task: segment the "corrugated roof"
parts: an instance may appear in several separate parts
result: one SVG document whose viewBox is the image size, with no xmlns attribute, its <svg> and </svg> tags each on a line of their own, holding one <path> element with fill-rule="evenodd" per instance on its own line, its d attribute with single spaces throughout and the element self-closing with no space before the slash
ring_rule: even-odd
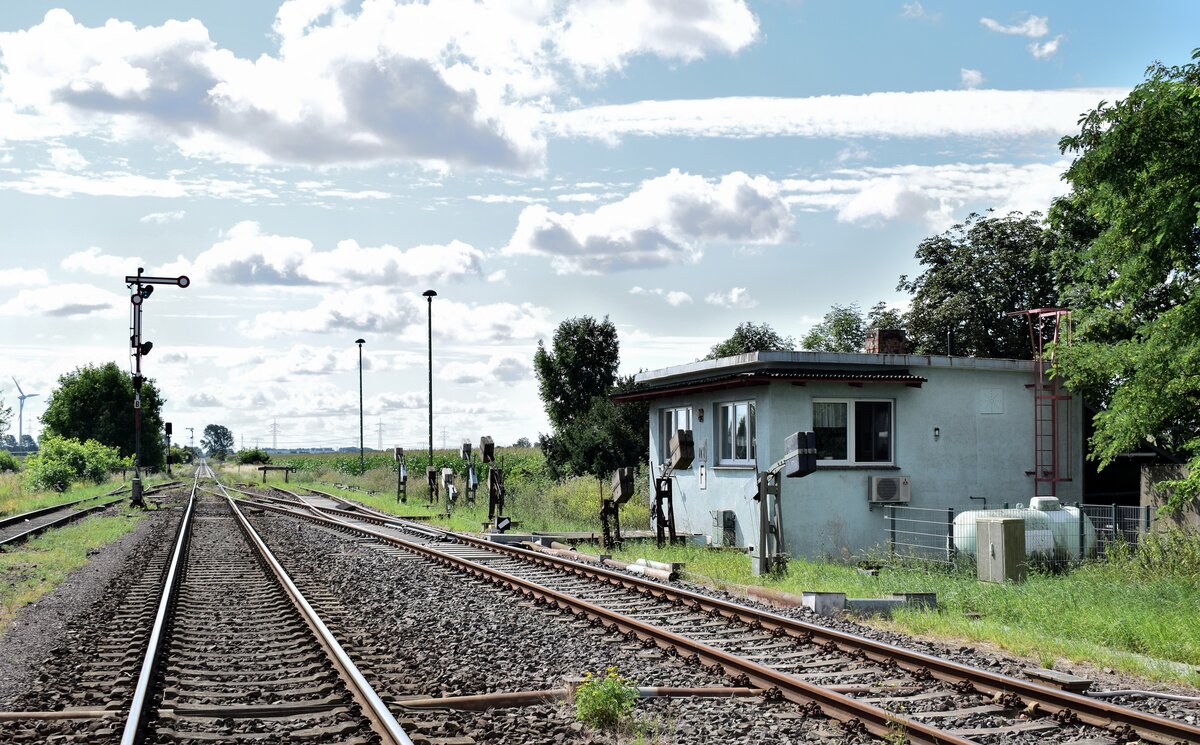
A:
<svg viewBox="0 0 1200 745">
<path fill-rule="evenodd" d="M 633 390 L 612 395 L 615 402 L 629 402 L 699 391 L 767 385 L 776 381 L 786 381 L 796 385 L 804 385 L 810 382 L 831 382 L 857 386 L 869 384 L 899 384 L 911 387 L 921 387 L 926 378 L 910 374 L 908 369 L 864 370 L 773 369 L 711 376 L 654 385 L 642 385 Z"/>
</svg>

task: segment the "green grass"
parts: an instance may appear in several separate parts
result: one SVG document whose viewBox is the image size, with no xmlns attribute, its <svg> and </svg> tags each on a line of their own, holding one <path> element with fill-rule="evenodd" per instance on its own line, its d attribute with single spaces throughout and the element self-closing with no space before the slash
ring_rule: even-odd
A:
<svg viewBox="0 0 1200 745">
<path fill-rule="evenodd" d="M 131 530 L 145 516 L 144 512 L 126 509 L 123 514 L 103 517 L 90 517 L 68 526 L 48 532 L 0 554 L 0 634 L 6 629 L 20 609 L 52 591 L 72 572 L 87 564 L 89 552 L 116 540 Z"/>
<path fill-rule="evenodd" d="M 32 490 L 23 483 L 22 474 L 16 473 L 0 474 L 0 516 L 18 514 L 43 507 L 60 504 L 86 498 L 100 496 L 121 486 L 123 482 L 120 478 L 113 478 L 100 485 L 76 485 L 64 492 Z M 163 480 L 156 477 L 144 479 L 147 485 Z"/>
<path fill-rule="evenodd" d="M 843 592 L 852 597 L 879 597 L 895 592 L 937 592 L 939 611 L 903 610 L 883 625 L 907 632 L 946 639 L 991 643 L 1043 665 L 1062 659 L 1110 667 L 1154 680 L 1200 686 L 1200 573 L 1194 565 L 1181 562 L 1172 567 L 1141 568 L 1132 557 L 1089 564 L 1065 574 L 1033 573 L 1025 583 L 998 585 L 978 582 L 972 571 L 923 570 L 918 568 L 883 568 L 877 577 L 866 576 L 850 565 L 792 560 L 785 575 L 777 579 L 751 577 L 749 556 L 735 551 L 680 546 L 660 549 L 650 542 L 627 542 L 619 557 L 685 562 L 687 572 L 726 584 L 743 585 L 755 584 L 797 594 L 805 590 Z"/>
</svg>

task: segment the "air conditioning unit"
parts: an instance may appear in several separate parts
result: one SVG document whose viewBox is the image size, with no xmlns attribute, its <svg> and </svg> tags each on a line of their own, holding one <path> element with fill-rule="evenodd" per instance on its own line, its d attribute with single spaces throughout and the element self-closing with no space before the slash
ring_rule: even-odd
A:
<svg viewBox="0 0 1200 745">
<path fill-rule="evenodd" d="M 873 504 L 894 504 L 907 503 L 911 501 L 910 486 L 910 481 L 908 477 L 900 476 L 891 476 L 885 477 L 873 476 L 868 478 L 868 490 L 869 502 Z"/>
</svg>

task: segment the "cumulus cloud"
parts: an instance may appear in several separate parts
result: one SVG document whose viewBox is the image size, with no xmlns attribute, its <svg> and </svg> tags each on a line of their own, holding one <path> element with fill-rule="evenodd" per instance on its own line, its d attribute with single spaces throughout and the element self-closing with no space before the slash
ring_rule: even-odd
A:
<svg viewBox="0 0 1200 745">
<path fill-rule="evenodd" d="M 1100 100 L 1122 99 L 1129 91 L 1123 87 L 1040 91 L 960 90 L 905 92 L 881 92 L 857 95 L 837 95 L 803 98 L 731 97 L 694 100 L 639 101 L 635 103 L 589 107 L 547 115 L 546 125 L 551 132 L 564 137 L 586 137 L 610 141 L 621 136 L 765 137 L 769 136 L 907 138 L 961 137 L 1016 138 L 1034 136 L 1061 136 L 1076 131 L 1079 112 L 1094 108 Z"/>
<path fill-rule="evenodd" d="M 826 178 L 781 180 L 779 185 L 787 202 L 796 208 L 809 211 L 833 211 L 839 221 L 877 223 L 898 219 L 922 222 L 933 228 L 945 227 L 963 206 L 981 204 L 1006 212 L 1012 210 L 1046 210 L 1053 199 L 1069 190 L 1060 177 L 1069 163 L 1061 160 L 1057 163 L 1016 165 L 1004 163 L 921 165 L 904 165 L 837 169 Z"/>
<path fill-rule="evenodd" d="M 715 292 L 707 294 L 704 301 L 711 305 L 731 309 L 747 309 L 757 306 L 757 301 L 750 297 L 748 289 L 743 287 L 733 287 L 727 292 Z"/>
<path fill-rule="evenodd" d="M 173 211 L 151 213 L 143 216 L 139 221 L 146 224 L 157 224 L 162 225 L 181 220 L 186 216 L 186 211 L 181 210 Z"/>
<path fill-rule="evenodd" d="M 60 266 L 64 269 L 74 271 L 81 271 L 94 274 L 113 276 L 124 276 L 136 273 L 136 268 L 143 263 L 139 257 L 124 257 L 106 254 L 100 247 L 93 246 L 87 249 L 70 254 L 61 261 Z"/>
<path fill-rule="evenodd" d="M 425 298 L 414 293 L 399 293 L 388 287 L 359 287 L 345 292 L 327 296 L 312 308 L 287 312 L 273 311 L 258 314 L 252 321 L 241 324 L 241 331 L 250 338 L 269 338 L 305 333 L 335 333 L 353 332 L 383 334 L 413 342 L 425 340 L 427 305 Z M 441 338 L 470 343 L 496 342 L 537 338 L 551 328 L 548 309 L 528 303 L 519 304 L 503 303 L 471 305 L 438 298 L 434 307 L 434 333 Z"/>
<path fill-rule="evenodd" d="M 1052 39 L 1042 43 L 1033 42 L 1027 46 L 1034 59 L 1046 59 L 1056 54 L 1064 37 L 1063 35 L 1057 35 Z"/>
<path fill-rule="evenodd" d="M 52 165 L 54 169 L 62 171 L 68 171 L 81 170 L 87 166 L 88 162 L 79 151 L 72 148 L 60 147 L 49 149 L 49 154 Z"/>
<path fill-rule="evenodd" d="M 902 4 L 901 15 L 906 18 L 934 22 L 940 19 L 940 13 L 932 13 L 927 10 L 919 0 L 914 0 Z"/>
<path fill-rule="evenodd" d="M 210 408 L 219 407 L 223 405 L 222 401 L 212 394 L 207 392 L 200 392 L 189 395 L 186 400 L 187 405 L 196 408 Z"/>
<path fill-rule="evenodd" d="M 1049 33 L 1048 17 L 1035 16 L 1031 14 L 1024 20 L 1018 23 L 1007 25 L 988 17 L 980 17 L 980 24 L 992 31 L 1004 34 L 1025 36 L 1031 38 L 1041 38 Z"/>
<path fill-rule="evenodd" d="M 549 97 L 561 94 L 565 71 L 595 75 L 621 67 L 633 56 L 647 54 L 685 62 L 714 53 L 734 53 L 755 39 L 758 26 L 743 0 L 702 0 L 667 4 L 652 0 L 597 0 L 593 2 L 467 3 L 445 0 L 417 3 L 380 0 L 360 4 L 337 0 L 285 0 L 278 9 L 273 29 L 278 49 L 249 60 L 218 46 L 198 19 L 141 27 L 114 19 L 96 28 L 77 23 L 66 10 L 54 9 L 32 28 L 0 34 L 0 51 L 7 73 L 0 81 L 0 111 L 5 139 L 38 139 L 75 133 L 119 137 L 165 137 L 186 154 L 244 163 L 292 163 L 320 165 L 406 160 L 436 165 L 526 170 L 540 164 L 546 144 L 536 122 Z"/>
<path fill-rule="evenodd" d="M 974 89 L 979 87 L 984 82 L 984 76 L 980 70 L 967 68 L 960 68 L 960 75 L 962 86 L 967 89 Z"/>
<path fill-rule="evenodd" d="M 639 286 L 634 286 L 628 294 L 662 297 L 670 306 L 677 307 L 683 304 L 692 302 L 691 296 L 686 292 L 675 290 L 667 290 L 663 288 L 643 288 Z"/>
<path fill-rule="evenodd" d="M 120 317 L 126 313 L 129 305 L 128 297 L 86 284 L 65 284 L 54 287 L 54 293 L 39 289 L 22 290 L 16 296 L 0 306 L 0 316 L 26 317 L 33 314 L 62 318 L 76 319 L 90 316 L 105 317 Z"/>
<path fill-rule="evenodd" d="M 500 383 L 514 383 L 529 379 L 532 375 L 532 367 L 517 357 L 495 355 L 485 362 L 466 363 L 452 362 L 442 366 L 438 374 L 440 379 L 461 384 Z"/>
<path fill-rule="evenodd" d="M 9 269 L 0 269 L 0 287 L 20 287 L 43 286 L 49 284 L 49 278 L 47 272 L 42 269 L 31 269 L 13 268 Z"/>
<path fill-rule="evenodd" d="M 535 255 L 549 257 L 558 273 L 596 273 L 697 262 L 702 254 L 701 243 L 713 242 L 779 243 L 789 235 L 793 216 L 779 196 L 777 184 L 764 176 L 752 177 L 738 171 L 714 181 L 673 170 L 667 175 L 643 182 L 638 189 L 624 199 L 582 214 L 556 213 L 539 204 L 523 209 L 516 230 L 503 252 L 508 255 Z"/>
<path fill-rule="evenodd" d="M 64 198 L 79 194 L 91 196 L 148 197 L 172 199 L 190 196 L 203 196 L 252 202 L 258 199 L 276 196 L 270 189 L 249 183 L 213 178 L 190 179 L 160 178 L 118 171 L 94 172 L 83 174 L 41 169 L 20 172 L 16 178 L 0 180 L 0 188 L 34 195 Z"/>
<path fill-rule="evenodd" d="M 172 273 L 186 273 L 194 279 L 202 278 L 215 283 L 242 285 L 391 285 L 410 282 L 445 281 L 482 274 L 483 253 L 459 240 L 443 245 L 422 245 L 404 249 L 389 245 L 378 247 L 362 247 L 353 239 L 342 240 L 331 250 L 317 250 L 311 241 L 303 238 L 265 233 L 257 222 L 245 221 L 233 226 L 221 240 L 192 260 L 182 258 L 169 266 Z"/>
</svg>

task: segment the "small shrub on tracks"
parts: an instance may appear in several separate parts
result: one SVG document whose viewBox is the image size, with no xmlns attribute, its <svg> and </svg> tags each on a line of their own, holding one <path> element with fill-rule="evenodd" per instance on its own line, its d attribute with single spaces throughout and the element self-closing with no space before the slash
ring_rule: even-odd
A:
<svg viewBox="0 0 1200 745">
<path fill-rule="evenodd" d="M 598 729 L 614 729 L 631 709 L 638 696 L 637 689 L 629 680 L 619 674 L 616 667 L 609 666 L 602 678 L 590 672 L 585 673 L 584 682 L 576 689 L 575 697 L 577 717 L 581 722 Z"/>
</svg>

